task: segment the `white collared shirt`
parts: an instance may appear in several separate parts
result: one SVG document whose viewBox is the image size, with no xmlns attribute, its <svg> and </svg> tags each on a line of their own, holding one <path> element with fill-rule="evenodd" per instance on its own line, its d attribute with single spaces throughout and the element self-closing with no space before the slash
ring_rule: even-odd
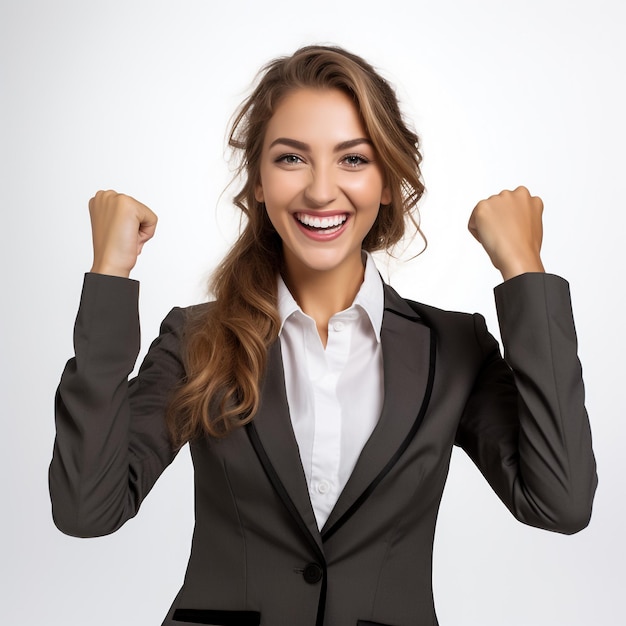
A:
<svg viewBox="0 0 626 626">
<path fill-rule="evenodd" d="M 322 528 L 352 472 L 362 449 L 378 422 L 383 402 L 383 368 L 380 335 L 384 306 L 383 283 L 371 256 L 364 252 L 366 261 L 364 281 L 351 307 L 334 315 L 329 321 L 327 345 L 324 349 L 314 321 L 300 309 L 280 276 L 278 280 L 278 306 L 282 324 L 279 332 L 284 369 L 287 398 L 293 427 L 318 527 Z"/>
</svg>

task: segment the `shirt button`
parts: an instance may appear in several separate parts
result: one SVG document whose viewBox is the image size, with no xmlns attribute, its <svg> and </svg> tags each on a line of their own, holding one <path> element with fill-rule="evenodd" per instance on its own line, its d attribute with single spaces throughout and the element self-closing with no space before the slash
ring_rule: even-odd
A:
<svg viewBox="0 0 626 626">
<path fill-rule="evenodd" d="M 330 484 L 327 480 L 323 480 L 319 482 L 318 483 L 316 488 L 319 494 L 325 494 L 329 492 L 330 488 Z"/>
<path fill-rule="evenodd" d="M 320 581 L 323 575 L 323 571 L 321 567 L 316 563 L 310 563 L 306 565 L 303 571 L 303 577 L 306 582 L 310 584 L 314 584 Z"/>
<path fill-rule="evenodd" d="M 334 331 L 339 332 L 340 332 L 344 329 L 345 325 L 343 322 L 339 321 L 336 321 L 332 323 L 332 327 Z"/>
</svg>

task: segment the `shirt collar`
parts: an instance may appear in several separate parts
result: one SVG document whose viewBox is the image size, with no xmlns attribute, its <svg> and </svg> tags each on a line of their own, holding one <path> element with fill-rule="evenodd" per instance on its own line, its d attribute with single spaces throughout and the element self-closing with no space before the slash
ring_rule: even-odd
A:
<svg viewBox="0 0 626 626">
<path fill-rule="evenodd" d="M 384 291 L 382 279 L 369 252 L 362 250 L 362 255 L 365 265 L 364 279 L 351 307 L 359 307 L 366 313 L 376 337 L 377 342 L 380 342 L 380 336 L 384 307 Z M 298 311 L 304 315 L 279 273 L 277 297 L 279 314 L 281 319 L 280 335 L 287 319 Z"/>
</svg>

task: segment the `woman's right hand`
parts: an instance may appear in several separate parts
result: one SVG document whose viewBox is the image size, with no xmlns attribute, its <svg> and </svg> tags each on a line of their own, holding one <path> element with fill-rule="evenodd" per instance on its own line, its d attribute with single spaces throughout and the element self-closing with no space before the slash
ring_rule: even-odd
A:
<svg viewBox="0 0 626 626">
<path fill-rule="evenodd" d="M 92 231 L 94 258 L 91 272 L 123 277 L 128 277 L 135 264 L 144 244 L 154 235 L 158 217 L 148 207 L 129 196 L 111 190 L 107 191 L 98 191 L 89 203 Z"/>
</svg>

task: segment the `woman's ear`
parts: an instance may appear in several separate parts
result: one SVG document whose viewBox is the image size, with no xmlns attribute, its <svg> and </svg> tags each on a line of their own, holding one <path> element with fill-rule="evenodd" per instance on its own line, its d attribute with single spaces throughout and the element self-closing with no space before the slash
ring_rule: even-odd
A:
<svg viewBox="0 0 626 626">
<path fill-rule="evenodd" d="M 391 204 L 392 200 L 392 195 L 389 186 L 386 186 L 382 188 L 380 204 L 383 205 L 387 205 Z"/>
<path fill-rule="evenodd" d="M 263 189 L 261 183 L 258 183 L 255 187 L 255 197 L 256 201 L 260 203 L 264 202 L 264 196 Z"/>
</svg>

